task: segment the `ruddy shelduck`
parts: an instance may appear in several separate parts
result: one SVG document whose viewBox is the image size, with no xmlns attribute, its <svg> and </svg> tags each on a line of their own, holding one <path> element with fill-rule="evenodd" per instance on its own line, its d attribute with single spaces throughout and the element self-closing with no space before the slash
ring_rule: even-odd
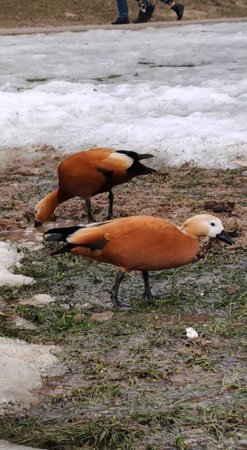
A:
<svg viewBox="0 0 247 450">
<path fill-rule="evenodd" d="M 139 154 L 133 151 L 121 150 L 110 148 L 99 147 L 83 151 L 78 152 L 69 156 L 60 163 L 58 167 L 58 172 L 59 184 L 58 188 L 44 197 L 35 207 L 35 226 L 43 225 L 42 223 L 49 220 L 57 206 L 65 201 L 77 196 L 85 199 L 85 203 L 89 222 L 94 222 L 91 206 L 91 197 L 104 192 L 109 192 L 109 210 L 107 219 L 113 218 L 113 205 L 114 199 L 112 187 L 128 182 L 136 176 L 150 174 L 156 171 L 144 165 L 139 161 L 144 159 L 153 158 L 152 154 Z"/>
<path fill-rule="evenodd" d="M 206 236 L 220 239 L 230 244 L 234 243 L 229 234 L 225 232 L 221 220 L 214 216 L 207 214 L 199 214 L 189 219 L 183 224 L 181 229 L 164 219 L 150 216 L 137 216 L 122 218 L 90 225 L 50 229 L 44 233 L 44 238 L 49 241 L 63 241 L 67 243 L 62 247 L 51 254 L 56 255 L 69 252 L 87 257 L 100 262 L 109 263 L 117 266 L 119 270 L 112 290 L 111 299 L 114 306 L 119 307 L 123 306 L 118 299 L 119 287 L 126 271 L 141 270 L 145 287 L 144 296 L 147 300 L 151 300 L 152 296 L 150 288 L 148 271 L 153 271 L 178 267 L 190 263 L 198 253 L 200 244 L 200 237 Z"/>
</svg>

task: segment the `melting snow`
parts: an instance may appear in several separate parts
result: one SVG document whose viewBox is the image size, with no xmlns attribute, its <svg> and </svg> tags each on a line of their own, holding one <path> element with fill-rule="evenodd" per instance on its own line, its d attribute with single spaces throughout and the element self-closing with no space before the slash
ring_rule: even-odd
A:
<svg viewBox="0 0 247 450">
<path fill-rule="evenodd" d="M 8 269 L 14 266 L 20 267 L 20 261 L 24 255 L 20 252 L 18 252 L 15 246 L 4 242 L 0 242 L 0 286 L 4 286 L 7 285 L 12 286 L 26 284 L 30 284 L 35 281 L 31 277 L 27 277 L 22 275 L 16 275 L 11 273 Z"/>
<path fill-rule="evenodd" d="M 246 159 L 247 149 L 246 115 L 247 111 L 247 80 L 246 75 L 247 53 L 247 28 L 245 22 L 195 25 L 157 29 L 149 27 L 144 30 L 95 30 L 79 33 L 44 34 L 0 37 L 1 64 L 0 69 L 0 113 L 1 153 L 2 159 L 11 157 L 10 147 L 21 148 L 31 146 L 33 157 L 38 157 L 32 146 L 47 145 L 53 146 L 61 152 L 77 150 L 94 146 L 108 146 L 154 153 L 159 161 L 169 165 L 179 165 L 188 161 L 202 167 L 236 168 L 232 161 L 236 159 Z M 20 149 L 24 158 L 29 153 Z"/>
</svg>

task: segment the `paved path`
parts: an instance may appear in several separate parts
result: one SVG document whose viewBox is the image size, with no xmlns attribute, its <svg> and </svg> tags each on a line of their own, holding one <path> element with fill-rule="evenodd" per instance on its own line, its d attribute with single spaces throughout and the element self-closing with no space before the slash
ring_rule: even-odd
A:
<svg viewBox="0 0 247 450">
<path fill-rule="evenodd" d="M 234 22 L 247 22 L 247 16 L 242 18 L 236 18 L 214 19 L 194 20 L 174 21 L 152 22 L 140 24 L 134 24 L 132 23 L 124 25 L 113 25 L 109 24 L 95 25 L 75 25 L 57 26 L 35 27 L 4 28 L 0 28 L 0 35 L 11 35 L 30 34 L 45 33 L 76 32 L 80 32 L 98 29 L 112 30 L 113 29 L 136 30 L 144 29 L 148 27 L 160 28 L 164 28 L 178 26 L 184 26 L 194 24 L 204 24 Z"/>
</svg>

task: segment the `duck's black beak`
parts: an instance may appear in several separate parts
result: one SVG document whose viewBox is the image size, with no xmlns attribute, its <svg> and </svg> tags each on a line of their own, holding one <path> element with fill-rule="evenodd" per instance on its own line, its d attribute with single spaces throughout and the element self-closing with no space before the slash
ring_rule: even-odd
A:
<svg viewBox="0 0 247 450">
<path fill-rule="evenodd" d="M 42 224 L 43 226 L 43 223 L 35 220 L 34 224 L 35 228 L 40 227 Z"/>
<path fill-rule="evenodd" d="M 226 232 L 224 230 L 216 236 L 216 238 L 225 242 L 231 245 L 235 243 L 231 236 Z"/>
</svg>

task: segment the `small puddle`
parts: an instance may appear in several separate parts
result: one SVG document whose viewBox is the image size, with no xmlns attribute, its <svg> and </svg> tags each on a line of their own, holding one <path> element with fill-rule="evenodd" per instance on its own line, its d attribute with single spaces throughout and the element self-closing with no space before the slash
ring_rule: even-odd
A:
<svg viewBox="0 0 247 450">
<path fill-rule="evenodd" d="M 32 251 L 38 250 L 42 248 L 43 234 L 43 230 L 42 232 L 38 231 L 33 227 L 28 227 L 25 229 L 21 229 L 1 231 L 0 234 L 0 238 L 6 240 L 4 241 L 8 241 L 20 244 L 24 248 L 29 249 Z"/>
</svg>

